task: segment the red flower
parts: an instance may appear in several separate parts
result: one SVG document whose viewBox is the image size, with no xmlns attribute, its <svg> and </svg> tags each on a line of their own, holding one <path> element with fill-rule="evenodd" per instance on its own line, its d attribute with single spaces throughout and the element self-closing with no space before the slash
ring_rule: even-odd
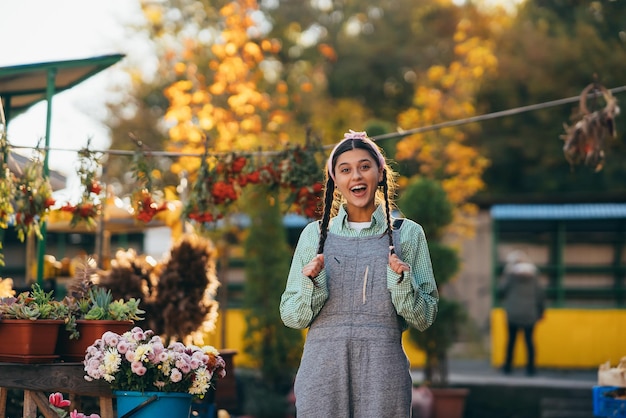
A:
<svg viewBox="0 0 626 418">
<path fill-rule="evenodd" d="M 49 395 L 49 403 L 54 406 L 60 408 L 70 406 L 71 402 L 68 400 L 63 399 L 63 395 L 58 392 L 56 392 Z"/>
<path fill-rule="evenodd" d="M 93 181 L 89 187 L 89 192 L 98 195 L 100 194 L 102 190 L 102 186 L 96 181 Z"/>
<path fill-rule="evenodd" d="M 246 158 L 242 156 L 240 156 L 235 159 L 232 164 L 232 169 L 231 167 L 232 172 L 236 174 L 241 172 L 246 164 L 247 162 Z"/>
</svg>

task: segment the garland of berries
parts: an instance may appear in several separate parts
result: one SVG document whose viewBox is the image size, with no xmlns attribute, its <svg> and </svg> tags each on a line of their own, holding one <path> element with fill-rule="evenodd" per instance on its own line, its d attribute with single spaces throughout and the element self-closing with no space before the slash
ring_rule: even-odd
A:
<svg viewBox="0 0 626 418">
<path fill-rule="evenodd" d="M 183 217 L 201 225 L 214 222 L 224 217 L 239 198 L 243 188 L 250 184 L 263 184 L 279 188 L 284 197 L 285 210 L 304 215 L 309 218 L 317 218 L 323 191 L 322 172 L 317 156 L 324 151 L 319 141 L 313 142 L 308 137 L 305 145 L 292 145 L 280 152 L 263 157 L 252 154 L 232 152 L 224 155 L 209 155 L 207 147 L 190 194 L 183 211 Z M 41 238 L 40 226 L 46 215 L 46 211 L 55 203 L 49 183 L 41 173 L 42 165 L 37 158 L 25 167 L 24 174 L 14 187 L 17 193 L 12 193 L 10 173 L 2 175 L 5 171 L 0 172 L 0 197 L 15 195 L 15 224 L 18 237 L 23 241 L 32 230 Z M 102 187 L 98 180 L 99 159 L 87 147 L 79 151 L 79 163 L 77 171 L 81 184 L 82 196 L 77 204 L 66 203 L 61 209 L 72 214 L 71 227 L 83 222 L 90 227 L 95 226 L 102 209 Z M 156 171 L 149 156 L 144 150 L 141 141 L 136 141 L 138 148 L 134 155 L 132 165 L 133 176 L 139 185 L 130 197 L 136 220 L 148 223 L 160 212 L 167 208 L 162 191 L 154 190 L 154 180 L 153 175 Z M 0 200 L 0 227 L 5 228 L 14 208 L 8 198 Z M 9 151 L 7 141 L 0 141 L 0 156 Z M 0 171 L 7 160 L 3 157 L 0 163 Z"/>
<path fill-rule="evenodd" d="M 232 152 L 218 157 L 210 156 L 206 147 L 199 170 L 183 212 L 183 217 L 201 225 L 216 221 L 224 217 L 230 208 L 239 198 L 243 188 L 250 184 L 262 183 L 280 189 L 285 195 L 285 209 L 314 219 L 319 216 L 319 207 L 323 193 L 322 171 L 318 162 L 317 154 L 323 151 L 321 144 L 307 139 L 306 145 L 294 145 L 272 155 L 263 161 L 255 161 L 253 154 Z"/>
<path fill-rule="evenodd" d="M 136 141 L 138 148 L 134 155 L 132 166 L 134 176 L 139 186 L 137 190 L 132 194 L 131 199 L 136 219 L 145 223 L 149 223 L 157 213 L 166 210 L 167 204 L 164 199 L 162 191 L 154 190 L 153 181 L 153 174 L 156 170 L 147 157 L 143 147 L 142 141 Z"/>
<path fill-rule="evenodd" d="M 81 186 L 81 197 L 78 203 L 74 205 L 68 202 L 60 210 L 73 214 L 69 225 L 73 227 L 82 222 L 86 224 L 88 228 L 94 228 L 97 224 L 97 217 L 101 214 L 102 208 L 102 198 L 101 194 L 103 190 L 102 186 L 98 180 L 98 171 L 100 162 L 95 153 L 89 150 L 89 141 L 86 147 L 78 152 L 78 163 L 77 174 L 80 180 Z"/>
<path fill-rule="evenodd" d="M 52 196 L 52 189 L 47 177 L 43 175 L 43 166 L 41 162 L 42 153 L 37 146 L 35 150 L 35 156 L 25 165 L 23 174 L 17 178 L 15 189 L 15 227 L 18 238 L 22 243 L 29 234 L 34 233 L 42 241 L 41 225 L 45 222 L 49 208 L 56 203 Z"/>
</svg>

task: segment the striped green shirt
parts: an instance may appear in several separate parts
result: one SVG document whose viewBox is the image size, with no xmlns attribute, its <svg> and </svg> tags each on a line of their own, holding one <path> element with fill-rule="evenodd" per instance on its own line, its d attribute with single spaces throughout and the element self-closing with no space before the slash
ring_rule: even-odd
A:
<svg viewBox="0 0 626 418">
<path fill-rule="evenodd" d="M 392 302 L 398 314 L 410 325 L 420 330 L 425 330 L 435 321 L 439 297 L 432 269 L 426 238 L 422 227 L 409 219 L 405 219 L 400 229 L 401 259 L 410 265 L 412 271 L 405 273 L 405 279 L 398 284 L 399 275 L 387 267 L 387 287 L 391 295 Z M 310 278 L 302 274 L 302 268 L 316 256 L 319 242 L 319 222 L 312 222 L 307 225 L 301 234 L 294 254 L 285 290 L 281 298 L 280 307 L 281 318 L 286 326 L 297 329 L 307 328 L 320 311 L 328 297 L 328 293 L 326 273 L 324 268 L 315 279 L 318 286 L 314 286 Z M 380 204 L 373 214 L 371 226 L 360 231 L 349 227 L 346 210 L 341 207 L 337 216 L 329 223 L 329 232 L 337 235 L 349 237 L 363 237 L 384 234 L 387 226 L 386 217 Z"/>
</svg>

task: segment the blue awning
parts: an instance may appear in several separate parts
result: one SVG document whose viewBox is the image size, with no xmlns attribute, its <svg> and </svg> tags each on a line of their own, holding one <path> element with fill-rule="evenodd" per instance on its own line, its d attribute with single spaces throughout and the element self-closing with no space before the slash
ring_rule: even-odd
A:
<svg viewBox="0 0 626 418">
<path fill-rule="evenodd" d="M 584 204 L 499 204 L 491 207 L 491 215 L 493 220 L 566 220 L 589 219 L 626 219 L 626 203 L 612 203 Z"/>
</svg>

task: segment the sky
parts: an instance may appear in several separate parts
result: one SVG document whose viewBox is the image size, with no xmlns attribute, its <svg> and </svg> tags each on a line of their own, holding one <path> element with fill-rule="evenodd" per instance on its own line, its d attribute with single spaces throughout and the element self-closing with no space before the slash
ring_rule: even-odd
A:
<svg viewBox="0 0 626 418">
<path fill-rule="evenodd" d="M 110 141 L 108 129 L 100 121 L 106 117 L 105 103 L 112 86 L 124 83 L 126 77 L 121 67 L 129 60 L 138 61 L 150 53 L 146 40 L 139 35 L 129 37 L 126 26 L 140 21 L 142 14 L 137 0 L 0 0 L 0 39 L 6 40 L 0 48 L 0 67 L 55 61 L 79 59 L 111 54 L 124 54 L 122 61 L 89 78 L 71 89 L 56 94 L 52 101 L 52 118 L 50 128 L 50 147 L 63 149 L 50 151 L 49 167 L 68 176 L 68 188 L 76 181 L 75 174 L 76 153 L 63 150 L 80 150 L 91 138 L 91 148 L 100 150 L 108 148 Z M 33 147 L 45 138 L 47 102 L 43 100 L 8 122 L 7 135 L 10 145 Z M 19 150 L 23 154 L 30 155 L 29 150 Z"/>
</svg>

